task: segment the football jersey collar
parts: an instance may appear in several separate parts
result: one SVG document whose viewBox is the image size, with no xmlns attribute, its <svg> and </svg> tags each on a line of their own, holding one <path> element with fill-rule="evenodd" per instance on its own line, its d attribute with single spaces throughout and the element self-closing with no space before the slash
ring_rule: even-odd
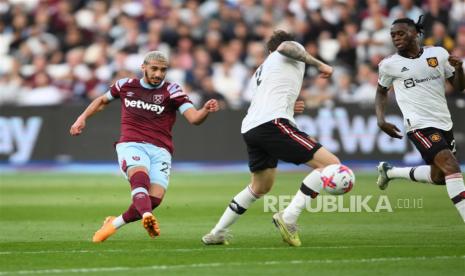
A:
<svg viewBox="0 0 465 276">
<path fill-rule="evenodd" d="M 398 54 L 402 57 L 410 59 L 416 59 L 422 56 L 424 52 L 424 48 L 422 47 L 421 46 L 420 50 L 417 55 L 413 56 L 405 56 L 400 54 Z"/>
<path fill-rule="evenodd" d="M 147 89 L 156 89 L 161 88 L 164 84 L 165 81 L 164 80 L 157 86 L 153 86 L 147 83 L 142 79 L 140 79 L 140 82 L 141 86 Z"/>
</svg>

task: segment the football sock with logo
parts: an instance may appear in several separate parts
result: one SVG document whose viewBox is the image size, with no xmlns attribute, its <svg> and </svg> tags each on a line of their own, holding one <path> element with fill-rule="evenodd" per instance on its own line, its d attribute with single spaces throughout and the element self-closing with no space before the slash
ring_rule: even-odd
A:
<svg viewBox="0 0 465 276">
<path fill-rule="evenodd" d="M 148 190 L 150 186 L 150 181 L 149 177 L 146 172 L 139 171 L 132 175 L 129 181 L 131 186 L 131 193 L 134 205 L 141 217 L 143 214 L 148 212 L 151 213 L 151 201 L 149 195 Z"/>
<path fill-rule="evenodd" d="M 411 180 L 416 182 L 433 183 L 431 179 L 431 166 L 427 165 L 421 165 L 423 166 L 411 167 L 394 167 L 391 169 L 387 171 L 387 174 L 390 179 L 406 179 Z"/>
<path fill-rule="evenodd" d="M 446 176 L 445 178 L 447 191 L 449 196 L 457 209 L 459 212 L 461 216 L 465 223 L 465 190 L 464 181 L 463 177 L 461 173 L 456 173 Z"/>
<path fill-rule="evenodd" d="M 249 184 L 245 189 L 240 192 L 234 197 L 216 225 L 212 230 L 211 233 L 215 234 L 219 231 L 226 229 L 230 226 L 249 208 L 251 204 L 257 200 L 260 196 L 253 192 Z"/>
<path fill-rule="evenodd" d="M 322 184 L 320 171 L 314 170 L 308 175 L 304 179 L 299 190 L 294 197 L 288 207 L 284 209 L 282 217 L 286 224 L 295 224 L 302 211 L 306 206 L 307 201 L 317 197 L 320 192 L 322 188 Z"/>
<path fill-rule="evenodd" d="M 131 204 L 126 212 L 119 216 L 113 221 L 113 225 L 117 228 L 119 228 L 125 224 L 128 223 L 136 221 L 141 219 L 142 217 L 137 210 L 134 204 Z M 156 197 L 150 196 L 151 205 L 152 209 L 153 210 L 161 204 L 162 199 Z"/>
</svg>

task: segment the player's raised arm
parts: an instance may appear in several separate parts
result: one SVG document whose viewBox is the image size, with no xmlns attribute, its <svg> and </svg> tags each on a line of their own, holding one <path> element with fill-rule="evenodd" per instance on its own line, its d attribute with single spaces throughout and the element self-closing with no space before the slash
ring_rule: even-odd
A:
<svg viewBox="0 0 465 276">
<path fill-rule="evenodd" d="M 296 60 L 301 61 L 307 64 L 315 66 L 321 72 L 320 77 L 326 78 L 330 77 L 333 71 L 332 67 L 315 58 L 307 52 L 305 50 L 302 46 L 295 42 L 291 41 L 284 41 L 278 46 L 277 51 L 281 54 L 285 56 Z"/>
<path fill-rule="evenodd" d="M 76 136 L 82 133 L 82 131 L 85 127 L 87 118 L 104 109 L 104 108 L 110 101 L 107 96 L 106 94 L 99 97 L 92 101 L 89 105 L 84 111 L 76 120 L 73 124 L 70 129 L 70 134 L 74 136 Z"/>
<path fill-rule="evenodd" d="M 376 93 L 375 102 L 375 106 L 377 118 L 378 125 L 381 130 L 382 130 L 391 137 L 401 139 L 403 136 L 399 134 L 400 130 L 394 125 L 390 123 L 385 121 L 385 108 L 388 98 L 388 89 L 380 85 L 378 85 Z"/>
<path fill-rule="evenodd" d="M 453 85 L 455 89 L 461 92 L 465 91 L 465 76 L 463 68 L 463 63 L 461 59 L 456 56 L 455 56 L 450 55 L 448 59 L 449 63 L 455 68 L 455 72 L 453 76 L 454 77 L 448 78 L 449 82 Z"/>
<path fill-rule="evenodd" d="M 207 117 L 208 117 L 209 113 L 215 112 L 219 110 L 219 106 L 217 100 L 211 99 L 206 102 L 202 108 L 198 110 L 194 108 L 193 107 L 188 109 L 183 113 L 184 117 L 188 120 L 188 122 L 195 125 L 199 125 L 204 122 Z"/>
</svg>

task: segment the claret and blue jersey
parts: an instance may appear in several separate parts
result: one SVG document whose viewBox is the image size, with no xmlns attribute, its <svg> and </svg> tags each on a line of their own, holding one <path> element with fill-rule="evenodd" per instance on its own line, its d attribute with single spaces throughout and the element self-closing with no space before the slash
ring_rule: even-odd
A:
<svg viewBox="0 0 465 276">
<path fill-rule="evenodd" d="M 182 113 L 193 106 L 188 96 L 178 84 L 164 81 L 158 86 L 152 86 L 144 82 L 144 79 L 134 79 L 124 78 L 115 82 L 107 93 L 107 99 L 112 100 L 117 98 L 121 98 L 121 135 L 118 142 L 140 142 L 149 143 L 167 149 L 172 155 L 173 151 L 172 135 L 171 131 L 176 119 L 176 111 Z"/>
</svg>

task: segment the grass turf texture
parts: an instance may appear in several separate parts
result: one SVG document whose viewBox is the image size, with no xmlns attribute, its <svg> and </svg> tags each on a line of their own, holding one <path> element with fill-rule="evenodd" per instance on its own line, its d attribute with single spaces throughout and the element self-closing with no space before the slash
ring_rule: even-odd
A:
<svg viewBox="0 0 465 276">
<path fill-rule="evenodd" d="M 103 244 L 91 244 L 91 236 L 100 226 L 105 216 L 120 214 L 129 204 L 129 186 L 122 177 L 111 175 L 40 174 L 12 174 L 0 175 L 0 275 L 35 274 L 58 275 L 80 274 L 91 275 L 138 275 L 150 273 L 200 275 L 254 275 L 291 273 L 295 275 L 374 275 L 465 275 L 465 226 L 448 198 L 445 187 L 399 181 L 393 182 L 386 191 L 379 191 L 375 185 L 375 175 L 357 174 L 357 182 L 350 195 L 374 196 L 369 204 L 373 209 L 381 195 L 387 195 L 394 212 L 311 213 L 304 211 L 300 218 L 302 247 L 292 248 L 283 243 L 271 220 L 272 213 L 264 213 L 264 200 L 257 202 L 232 228 L 234 238 L 229 246 L 204 246 L 200 241 L 201 236 L 210 230 L 224 210 L 233 195 L 245 187 L 249 180 L 248 174 L 201 174 L 173 173 L 167 197 L 155 213 L 160 222 L 161 236 L 151 240 L 138 221 L 125 226 Z M 270 195 L 294 195 L 305 173 L 281 173 Z M 421 197 L 424 208 L 398 208 L 398 202 L 411 205 Z"/>
</svg>

